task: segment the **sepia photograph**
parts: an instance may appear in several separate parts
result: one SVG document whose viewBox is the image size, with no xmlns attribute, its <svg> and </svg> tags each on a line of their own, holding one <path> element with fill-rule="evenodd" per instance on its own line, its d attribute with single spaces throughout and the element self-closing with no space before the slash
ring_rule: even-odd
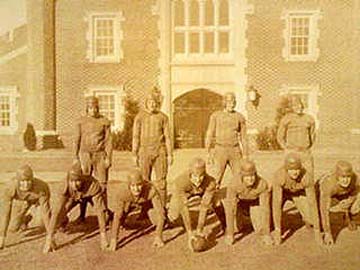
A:
<svg viewBox="0 0 360 270">
<path fill-rule="evenodd" d="M 0 270 L 228 270 L 360 270 L 360 0 L 0 0 Z"/>
</svg>

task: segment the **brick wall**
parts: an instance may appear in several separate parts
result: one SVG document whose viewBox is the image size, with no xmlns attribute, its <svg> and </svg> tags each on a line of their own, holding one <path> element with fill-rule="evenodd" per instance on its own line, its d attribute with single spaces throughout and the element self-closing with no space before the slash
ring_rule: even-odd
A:
<svg viewBox="0 0 360 270">
<path fill-rule="evenodd" d="M 87 0 L 77 1 L 61 0 L 57 2 L 56 21 L 56 75 L 57 81 L 56 85 L 57 93 L 57 129 L 66 147 L 70 145 L 75 121 L 84 111 L 84 92 L 89 85 L 105 85 L 116 86 L 126 84 L 126 93 L 141 101 L 144 93 L 157 84 L 159 72 L 158 65 L 159 54 L 158 47 L 158 35 L 157 16 L 152 16 L 152 7 L 156 1 L 152 0 L 141 1 L 127 0 L 111 0 L 107 1 Z M 122 23 L 123 38 L 122 45 L 124 56 L 120 63 L 90 63 L 86 57 L 87 45 L 86 34 L 88 30 L 88 23 L 84 20 L 88 12 L 117 12 L 121 11 L 125 20 Z"/>
<path fill-rule="evenodd" d="M 247 52 L 248 64 L 247 73 L 249 77 L 249 83 L 255 86 L 262 96 L 260 105 L 257 111 L 250 107 L 249 115 L 251 127 L 260 128 L 274 120 L 275 112 L 275 107 L 279 99 L 278 93 L 282 84 L 302 84 L 306 85 L 319 84 L 321 94 L 318 99 L 319 103 L 319 112 L 318 116 L 320 123 L 318 145 L 340 145 L 355 137 L 350 135 L 350 128 L 359 128 L 358 120 L 360 116 L 360 112 L 358 108 L 359 92 L 360 86 L 357 78 L 359 74 L 358 69 L 359 50 L 355 45 L 360 31 L 356 31 L 354 16 L 358 16 L 359 10 L 354 10 L 354 1 L 349 0 L 339 1 L 317 0 L 300 1 L 290 0 L 270 1 L 252 0 L 255 9 L 254 14 L 248 16 L 249 25 L 247 34 L 249 42 Z M 322 12 L 322 17 L 319 21 L 320 38 L 318 43 L 320 50 L 320 56 L 316 62 L 285 62 L 282 56 L 282 49 L 284 45 L 283 32 L 285 21 L 280 19 L 283 9 L 298 9 L 302 10 L 319 8 Z"/>
</svg>

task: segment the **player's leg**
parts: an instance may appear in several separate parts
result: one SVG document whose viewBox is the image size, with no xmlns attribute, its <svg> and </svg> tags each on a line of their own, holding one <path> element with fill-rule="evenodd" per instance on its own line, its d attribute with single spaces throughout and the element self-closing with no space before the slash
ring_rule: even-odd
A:
<svg viewBox="0 0 360 270">
<path fill-rule="evenodd" d="M 221 228 L 224 233 L 226 229 L 226 219 L 225 210 L 223 202 L 225 200 L 226 196 L 226 188 L 219 188 L 221 189 L 217 190 L 215 194 L 212 202 L 212 206 L 215 213 L 221 225 Z M 236 223 L 236 219 L 234 219 L 235 221 Z"/>
<path fill-rule="evenodd" d="M 228 162 L 228 157 L 227 148 L 225 147 L 220 146 L 216 145 L 214 151 L 215 171 L 213 176 L 214 176 L 215 179 L 218 187 L 220 187 L 226 168 L 226 166 Z"/>
<path fill-rule="evenodd" d="M 104 203 L 106 208 L 105 217 L 106 215 L 106 224 L 109 224 L 113 217 L 113 213 L 109 210 L 108 205 L 108 196 L 107 189 L 108 177 L 109 169 L 105 161 L 105 152 L 101 152 L 94 154 L 93 162 L 94 174 L 94 175 L 97 180 L 98 180 L 101 186 L 104 199 Z"/>
<path fill-rule="evenodd" d="M 234 148 L 229 148 L 229 164 L 233 175 L 237 175 L 240 171 L 240 167 L 242 159 L 242 154 L 240 149 L 238 148 L 240 147 L 232 147 Z"/>
<path fill-rule="evenodd" d="M 155 172 L 155 180 L 153 181 L 154 185 L 158 190 L 160 194 L 161 200 L 163 207 L 165 207 L 166 202 L 167 188 L 167 184 L 166 180 L 168 167 L 167 163 L 167 159 L 166 152 L 165 148 L 161 148 L 158 155 L 155 159 L 153 164 Z"/>
<path fill-rule="evenodd" d="M 90 175 L 92 174 L 94 170 L 93 163 L 93 156 L 91 153 L 87 152 L 80 152 L 79 154 L 80 164 L 81 162 L 82 171 L 84 175 Z M 85 222 L 86 215 L 87 205 L 86 201 L 84 201 L 79 204 L 80 209 L 80 213 L 78 217 L 75 222 L 79 224 L 81 224 Z"/>
</svg>

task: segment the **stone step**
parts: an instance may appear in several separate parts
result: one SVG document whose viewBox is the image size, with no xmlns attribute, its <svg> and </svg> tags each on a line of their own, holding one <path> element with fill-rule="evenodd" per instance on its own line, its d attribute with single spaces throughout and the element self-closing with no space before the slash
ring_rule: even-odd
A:
<svg viewBox="0 0 360 270">
<path fill-rule="evenodd" d="M 24 164 L 28 164 L 32 166 L 35 171 L 47 171 L 60 172 L 65 170 L 70 167 L 73 161 L 72 154 L 69 152 L 51 150 L 51 151 L 24 152 L 20 153 L 8 153 L 0 155 L 0 172 L 10 172 L 14 171 L 18 167 Z M 112 164 L 112 169 L 116 171 L 122 170 L 124 168 L 133 166 L 133 161 L 131 153 L 127 152 L 114 152 Z"/>
</svg>

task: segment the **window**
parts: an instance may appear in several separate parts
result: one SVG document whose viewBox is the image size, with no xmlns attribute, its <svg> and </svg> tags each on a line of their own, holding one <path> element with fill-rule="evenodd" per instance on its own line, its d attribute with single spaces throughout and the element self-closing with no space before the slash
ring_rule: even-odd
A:
<svg viewBox="0 0 360 270">
<path fill-rule="evenodd" d="M 14 134 L 16 131 L 18 126 L 17 117 L 17 101 L 16 99 L 18 96 L 16 87 L 0 87 L 0 134 Z"/>
<path fill-rule="evenodd" d="M 10 127 L 10 112 L 11 114 L 10 107 L 11 107 L 10 100 L 10 96 L 8 95 L 0 95 L 0 126 L 3 127 Z"/>
<path fill-rule="evenodd" d="M 319 55 L 319 50 L 317 44 L 319 35 L 318 22 L 320 18 L 320 11 L 287 11 L 282 18 L 286 21 L 286 26 L 284 32 L 285 46 L 283 50 L 283 54 L 284 58 L 288 61 L 316 61 Z"/>
<path fill-rule="evenodd" d="M 309 114 L 313 116 L 315 118 L 317 126 L 319 125 L 318 116 L 319 107 L 318 102 L 318 97 L 320 96 L 319 89 L 319 85 L 301 85 L 297 86 L 283 86 L 283 87 L 280 92 L 280 95 L 285 95 L 297 96 L 300 98 L 304 105 L 304 111 Z"/>
<path fill-rule="evenodd" d="M 100 86 L 98 87 L 92 87 L 86 94 L 86 96 L 93 95 L 97 96 L 99 100 L 99 106 L 100 114 L 104 116 L 110 120 L 111 124 L 112 130 L 120 130 L 123 128 L 124 120 L 124 107 L 122 103 L 122 87 L 116 87 Z"/>
<path fill-rule="evenodd" d="M 114 63 L 119 62 L 123 55 L 121 48 L 122 33 L 121 28 L 121 22 L 123 19 L 121 13 L 104 13 L 102 14 L 91 14 L 89 17 L 89 25 L 88 40 L 89 44 L 88 53 L 88 57 L 91 62 L 104 63 Z"/>
<path fill-rule="evenodd" d="M 211 57 L 224 55 L 228 55 L 231 51 L 231 42 L 230 38 L 231 32 L 230 21 L 229 4 L 229 0 L 176 0 L 172 2 L 173 17 L 173 54 L 175 58 Z"/>
</svg>

